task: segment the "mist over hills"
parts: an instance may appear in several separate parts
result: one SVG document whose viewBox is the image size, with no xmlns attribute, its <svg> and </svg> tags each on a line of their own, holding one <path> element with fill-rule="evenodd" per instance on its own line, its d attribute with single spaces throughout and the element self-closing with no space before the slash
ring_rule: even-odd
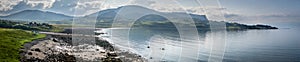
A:
<svg viewBox="0 0 300 62">
<path fill-rule="evenodd" d="M 166 14 L 173 16 L 186 16 L 187 14 L 188 13 L 180 12 L 159 12 L 154 10 L 139 6 L 131 5 L 127 5 L 129 6 L 122 6 L 118 8 L 102 10 L 92 14 L 81 17 L 75 17 L 71 15 L 66 15 L 58 13 L 48 11 L 34 10 L 26 10 L 22 11 L 12 14 L 5 16 L 0 16 L 1 19 L 11 20 L 15 20 L 32 21 L 56 21 L 69 20 L 69 21 L 73 19 L 74 18 L 94 17 L 97 17 L 96 20 L 113 21 L 118 11 L 122 8 L 135 8 L 131 10 L 141 9 L 154 12 Z M 158 15 L 146 15 L 147 17 L 138 20 L 143 20 L 160 21 L 165 20 L 167 19 Z M 207 21 L 207 19 L 205 15 L 189 14 L 195 21 Z"/>
<path fill-rule="evenodd" d="M 93 20 L 97 20 L 96 27 L 111 27 L 113 22 L 115 18 L 122 17 L 122 18 L 141 17 L 137 19 L 135 20 L 137 21 L 142 21 L 135 24 L 135 25 L 143 27 L 153 27 L 151 28 L 162 26 L 166 27 L 170 27 L 174 25 L 172 21 L 171 23 L 169 19 L 174 20 L 177 22 L 186 24 L 184 23 L 188 22 L 184 20 L 188 19 L 192 19 L 197 27 L 197 28 L 208 29 L 210 28 L 210 23 L 222 23 L 224 22 L 211 21 L 209 24 L 208 20 L 209 21 L 205 15 L 189 14 L 182 12 L 161 12 L 140 6 L 133 5 L 129 5 L 127 6 L 122 6 L 117 8 L 111 9 L 102 10 L 92 14 L 81 17 L 77 17 L 71 16 L 66 15 L 53 12 L 44 11 L 36 10 L 27 10 L 16 13 L 6 16 L 0 16 L 0 19 L 9 20 L 33 21 L 46 22 L 48 22 L 54 24 L 71 24 L 73 20 L 78 19 L 79 19 L 79 21 Z M 278 28 L 266 25 L 250 25 L 235 23 L 231 23 L 225 22 L 228 29 L 234 29 L 238 30 L 243 29 L 278 29 Z M 143 16 L 137 15 L 134 14 L 143 14 L 145 13 L 149 13 Z M 124 19 L 124 21 L 134 20 L 132 19 Z M 123 25 L 128 25 L 126 24 L 119 24 L 120 26 Z M 85 20 L 81 20 L 82 17 Z M 166 16 L 170 18 L 163 17 Z M 132 15 L 127 15 L 130 14 Z"/>
</svg>

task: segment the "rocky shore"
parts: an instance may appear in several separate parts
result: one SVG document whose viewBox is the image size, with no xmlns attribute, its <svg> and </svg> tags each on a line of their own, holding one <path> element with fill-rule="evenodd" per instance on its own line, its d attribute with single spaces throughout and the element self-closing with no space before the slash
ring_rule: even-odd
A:
<svg viewBox="0 0 300 62">
<path fill-rule="evenodd" d="M 147 62 L 147 60 L 139 55 L 131 52 L 126 51 L 122 51 L 117 48 L 113 47 L 108 41 L 100 39 L 101 38 L 95 37 L 96 41 L 96 44 L 94 45 L 85 44 L 79 45 L 75 45 L 77 46 L 72 45 L 72 35 L 57 35 L 47 34 L 47 36 L 46 38 L 33 41 L 34 42 L 27 43 L 23 46 L 25 47 L 19 50 L 21 50 L 20 53 L 21 57 L 20 61 L 23 62 L 31 62 L 35 61 L 40 62 L 77 62 L 75 61 L 84 62 L 92 62 L 96 61 L 109 62 Z"/>
</svg>

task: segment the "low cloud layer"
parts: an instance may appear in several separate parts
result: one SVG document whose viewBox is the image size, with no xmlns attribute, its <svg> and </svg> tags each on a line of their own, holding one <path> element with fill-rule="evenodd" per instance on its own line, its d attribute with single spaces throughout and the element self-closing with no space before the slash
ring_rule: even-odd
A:
<svg viewBox="0 0 300 62">
<path fill-rule="evenodd" d="M 138 5 L 142 6 L 159 11 L 164 12 L 184 12 L 196 14 L 200 14 L 204 15 L 206 13 L 216 13 L 214 12 L 204 11 L 202 6 L 187 6 L 181 5 L 182 3 L 176 0 L 71 0 L 76 2 L 72 2 L 68 3 L 66 2 L 62 3 L 63 0 L 21 0 L 1 0 L 0 3 L 0 11 L 7 11 L 14 12 L 9 10 L 11 10 L 15 8 L 13 7 L 17 5 L 21 2 L 22 2 L 29 6 L 29 7 L 37 9 L 49 9 L 52 11 L 59 11 L 57 12 L 60 13 L 65 13 L 71 16 L 80 16 L 88 15 L 96 12 L 99 11 L 111 8 L 116 8 L 121 6 L 130 5 Z M 63 10 L 64 12 L 58 12 L 60 11 L 62 11 L 60 7 L 69 8 L 68 10 Z M 224 10 L 221 8 L 216 8 L 213 10 Z M 54 7 L 52 6 L 57 6 L 54 8 L 56 9 L 50 9 Z M 59 3 L 61 4 L 57 4 L 55 5 L 55 3 Z M 70 6 L 70 5 L 74 5 L 75 6 Z M 72 15 L 71 14 L 71 13 L 75 13 Z M 67 6 L 64 4 L 68 4 Z M 66 11 L 70 11 L 69 12 L 65 12 Z"/>
<path fill-rule="evenodd" d="M 264 14 L 266 13 L 251 15 L 244 14 L 242 13 L 238 13 L 239 11 L 232 11 L 227 10 L 227 8 L 218 7 L 216 3 L 207 4 L 205 1 L 201 0 L 194 1 L 191 6 L 187 5 L 183 5 L 188 3 L 184 2 L 181 2 L 185 0 L 0 0 L 0 16 L 3 16 L 15 13 L 23 10 L 34 9 L 46 11 L 51 11 L 71 16 L 83 16 L 87 15 L 92 14 L 99 11 L 111 8 L 116 8 L 121 6 L 130 5 L 137 5 L 146 7 L 157 11 L 164 12 L 184 12 L 203 15 L 207 15 L 209 19 L 216 20 L 221 20 L 225 18 L 227 22 L 228 21 L 249 21 L 254 22 L 266 20 L 271 21 L 279 20 L 278 21 L 282 20 L 293 19 L 299 19 L 299 15 L 274 13 L 270 14 Z M 206 4 L 202 4 L 196 1 L 203 1 L 201 2 Z M 215 17 L 217 18 L 212 18 Z"/>
</svg>

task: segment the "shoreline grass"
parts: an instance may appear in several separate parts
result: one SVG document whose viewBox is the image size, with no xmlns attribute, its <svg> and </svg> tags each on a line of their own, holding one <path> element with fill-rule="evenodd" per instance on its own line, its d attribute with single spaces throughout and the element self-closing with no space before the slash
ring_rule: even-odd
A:
<svg viewBox="0 0 300 62">
<path fill-rule="evenodd" d="M 46 35 L 44 34 L 35 34 L 29 31 L 22 30 L 18 29 L 14 29 L 0 28 L 0 62 L 19 62 L 20 57 L 19 54 L 20 50 L 19 49 L 23 47 L 22 45 L 28 42 L 30 42 L 34 40 L 39 39 L 46 37 Z"/>
</svg>

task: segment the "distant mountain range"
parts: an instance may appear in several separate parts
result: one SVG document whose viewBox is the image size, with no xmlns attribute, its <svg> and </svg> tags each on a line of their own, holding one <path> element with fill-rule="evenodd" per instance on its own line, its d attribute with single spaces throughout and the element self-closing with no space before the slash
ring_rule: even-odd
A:
<svg viewBox="0 0 300 62">
<path fill-rule="evenodd" d="M 173 26 L 173 22 L 168 21 L 168 19 L 162 16 L 160 16 L 161 14 L 165 15 L 171 19 L 176 20 L 176 22 L 180 22 L 186 23 L 186 17 L 189 17 L 194 20 L 196 27 L 205 30 L 209 30 L 210 28 L 210 23 L 224 23 L 222 22 L 212 21 L 208 24 L 208 20 L 205 15 L 189 14 L 187 14 L 183 12 L 159 12 L 154 10 L 139 6 L 131 5 L 127 6 L 122 6 L 118 8 L 112 9 L 103 10 L 92 14 L 81 17 L 75 17 L 57 13 L 45 11 L 35 10 L 27 10 L 16 13 L 6 16 L 0 16 L 0 19 L 8 20 L 12 20 L 31 21 L 38 21 L 51 23 L 58 24 L 71 24 L 73 19 L 82 18 L 83 18 L 82 22 L 83 21 L 87 18 L 87 20 L 92 20 L 96 19 L 97 21 L 102 23 L 95 23 L 96 27 L 111 27 L 113 21 L 116 17 L 116 15 L 120 15 L 120 17 L 128 18 L 133 17 L 141 17 L 136 21 L 143 21 L 141 22 L 135 23 L 135 26 L 142 27 L 156 28 L 159 27 L 169 27 L 169 28 Z M 227 29 L 234 30 L 253 29 L 278 29 L 277 27 L 273 27 L 268 25 L 248 25 L 236 23 L 231 23 L 225 22 L 226 24 Z M 135 14 L 139 14 L 150 13 L 148 12 L 152 12 L 156 14 L 151 13 L 146 15 L 141 16 Z M 127 10 L 128 12 L 121 12 L 119 11 L 123 11 L 123 9 Z M 131 19 L 124 19 L 124 21 L 129 20 L 133 20 Z M 119 24 L 120 26 L 124 25 L 128 25 L 126 24 Z M 121 13 L 125 13 L 125 15 L 123 14 L 119 14 Z M 130 14 L 132 15 L 127 15 Z M 93 18 L 88 18 L 91 17 Z"/>
<path fill-rule="evenodd" d="M 68 20 L 72 20 L 73 18 L 77 18 L 79 17 L 75 17 L 67 15 L 57 13 L 53 12 L 37 10 L 26 10 L 19 12 L 6 16 L 0 16 L 0 19 L 13 20 L 33 21 L 57 21 Z M 82 17 L 91 17 L 96 16 L 97 18 L 97 20 L 112 21 L 115 17 L 118 11 L 122 8 L 134 8 L 146 10 L 155 12 L 160 13 L 161 13 L 173 16 L 186 16 L 186 13 L 182 12 L 162 12 L 154 11 L 154 10 L 139 6 L 131 5 L 127 5 L 129 6 L 122 6 L 118 8 L 104 10 L 88 15 Z M 167 20 L 167 19 L 158 15 L 145 15 L 147 16 L 139 19 L 140 20 L 147 20 L 156 21 Z M 208 21 L 208 20 L 205 15 L 189 14 L 195 21 Z M 131 9 L 134 10 L 136 9 Z"/>
<path fill-rule="evenodd" d="M 71 19 L 74 17 L 65 15 L 52 12 L 45 11 L 35 10 L 25 10 L 17 13 L 16 13 L 6 16 L 0 16 L 1 19 L 11 20 L 15 20 L 30 21 L 51 21 L 66 20 Z"/>
</svg>

